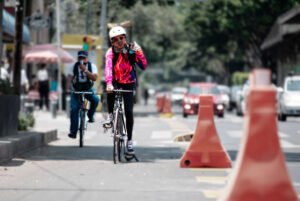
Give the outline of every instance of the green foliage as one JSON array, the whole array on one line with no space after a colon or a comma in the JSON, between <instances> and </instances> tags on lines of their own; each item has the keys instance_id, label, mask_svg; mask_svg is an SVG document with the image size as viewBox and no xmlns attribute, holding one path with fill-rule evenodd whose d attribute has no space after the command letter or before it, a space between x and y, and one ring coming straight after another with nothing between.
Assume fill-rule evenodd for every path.
<instances>
[{"instance_id":1,"label":"green foliage","mask_svg":"<svg viewBox=\"0 0 300 201\"><path fill-rule=\"evenodd\" d=\"M32 113L28 113L20 112L18 118L18 130L23 131L29 130L28 129L29 127L33 127L35 124L35 119Z\"/></svg>"},{"instance_id":2,"label":"green foliage","mask_svg":"<svg viewBox=\"0 0 300 201\"><path fill-rule=\"evenodd\" d=\"M249 77L249 73L243 72L236 72L232 75L231 80L233 85L240 85L244 84L244 83Z\"/></svg>"},{"instance_id":3,"label":"green foliage","mask_svg":"<svg viewBox=\"0 0 300 201\"><path fill-rule=\"evenodd\" d=\"M148 64L160 63L165 68L176 69L180 69L187 64L186 60L189 47L190 49L190 44L183 26L186 10L180 7L162 6L157 3L152 3L146 6L139 2L129 10L119 10L118 15L110 16L117 22L121 22L125 20L130 20L134 26L132 28L133 36L132 40L136 40L142 47L147 56Z\"/></svg>"},{"instance_id":4,"label":"green foliage","mask_svg":"<svg viewBox=\"0 0 300 201\"><path fill-rule=\"evenodd\" d=\"M197 56L193 56L192 64L199 65L206 65L207 61L203 63L203 59L209 60L210 58L215 57L222 58L223 63L232 60L239 60L243 59L251 65L257 63L261 62L261 52L259 48L275 20L280 15L290 9L297 4L298 0L280 0L274 1L268 0L262 1L254 0L211 0L201 3L196 3L191 6L190 12L186 18L185 22L185 26L189 33L189 37L193 41L196 48L192 48L202 52ZM194 55L196 51L190 51L189 55Z\"/></svg>"},{"instance_id":5,"label":"green foliage","mask_svg":"<svg viewBox=\"0 0 300 201\"><path fill-rule=\"evenodd\" d=\"M107 22L114 23L120 23L129 20L132 22L132 30L128 30L132 35L132 39L138 42L142 47L147 57L148 63L153 66L158 66L168 71L195 68L199 71L208 73L219 78L224 77L224 73L228 73L231 68L230 63L244 63L240 66L253 66L262 63L262 55L260 47L277 17L297 5L300 0L223 0L191 1L147 0L134 0L130 1L110 0L108 3L108 13ZM82 0L65 0L65 2L73 2L77 5L76 10L70 13L66 13L67 19L66 20L67 32L72 33L84 33L85 29L85 20L88 1ZM101 7L101 0L91 0L92 5L90 16L91 30L91 34L99 34Z\"/></svg>"}]
</instances>

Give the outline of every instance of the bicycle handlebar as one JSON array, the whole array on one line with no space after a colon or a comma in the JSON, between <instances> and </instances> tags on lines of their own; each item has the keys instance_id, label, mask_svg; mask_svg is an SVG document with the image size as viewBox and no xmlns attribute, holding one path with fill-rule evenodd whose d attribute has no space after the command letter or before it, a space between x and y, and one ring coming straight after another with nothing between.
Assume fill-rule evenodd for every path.
<instances>
[{"instance_id":1,"label":"bicycle handlebar","mask_svg":"<svg viewBox=\"0 0 300 201\"><path fill-rule=\"evenodd\" d=\"M71 93L76 94L94 94L94 92L88 91L71 91Z\"/></svg>"},{"instance_id":2,"label":"bicycle handlebar","mask_svg":"<svg viewBox=\"0 0 300 201\"><path fill-rule=\"evenodd\" d=\"M127 90L119 89L115 89L111 91L105 91L105 93L118 92L134 92L134 90Z\"/></svg>"}]
</instances>

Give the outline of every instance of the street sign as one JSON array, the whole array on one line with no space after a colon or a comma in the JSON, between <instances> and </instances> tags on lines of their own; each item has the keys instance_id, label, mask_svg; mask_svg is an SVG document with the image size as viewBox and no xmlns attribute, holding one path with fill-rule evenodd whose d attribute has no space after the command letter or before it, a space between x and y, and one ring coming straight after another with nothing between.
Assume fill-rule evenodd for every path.
<instances>
[{"instance_id":1,"label":"street sign","mask_svg":"<svg viewBox=\"0 0 300 201\"><path fill-rule=\"evenodd\" d=\"M43 15L41 13L38 9L37 11L30 16L26 18L26 20L29 26L35 29L48 28L50 25L50 18Z\"/></svg>"}]
</instances>

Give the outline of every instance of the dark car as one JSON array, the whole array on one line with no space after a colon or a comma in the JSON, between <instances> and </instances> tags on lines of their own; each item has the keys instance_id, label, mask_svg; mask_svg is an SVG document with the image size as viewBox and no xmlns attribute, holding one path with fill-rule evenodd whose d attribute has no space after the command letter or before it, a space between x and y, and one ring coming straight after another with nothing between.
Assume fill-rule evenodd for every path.
<instances>
[{"instance_id":1,"label":"dark car","mask_svg":"<svg viewBox=\"0 0 300 201\"><path fill-rule=\"evenodd\" d=\"M213 96L214 112L214 114L218 116L219 117L224 117L224 104L222 100L222 95L218 88L216 84L212 83L205 83L199 82L201 83L190 83L188 89L188 91L185 95L182 103L183 113L183 117L188 117L188 115L196 115L198 114L199 102L199 96L203 94L208 94Z\"/></svg>"}]
</instances>

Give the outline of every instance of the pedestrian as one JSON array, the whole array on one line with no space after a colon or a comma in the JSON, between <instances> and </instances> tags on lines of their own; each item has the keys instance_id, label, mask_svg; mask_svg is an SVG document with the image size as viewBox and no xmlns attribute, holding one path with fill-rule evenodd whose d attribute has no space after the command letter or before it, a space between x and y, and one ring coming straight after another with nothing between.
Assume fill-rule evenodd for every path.
<instances>
[{"instance_id":1,"label":"pedestrian","mask_svg":"<svg viewBox=\"0 0 300 201\"><path fill-rule=\"evenodd\" d=\"M5 63L2 59L0 66L0 80L2 81L9 82L9 77L10 79L9 74L6 68L5 67Z\"/></svg>"},{"instance_id":2,"label":"pedestrian","mask_svg":"<svg viewBox=\"0 0 300 201\"><path fill-rule=\"evenodd\" d=\"M26 72L24 68L22 68L21 71L21 94L26 94L28 92L29 88L29 83L28 78Z\"/></svg>"},{"instance_id":3,"label":"pedestrian","mask_svg":"<svg viewBox=\"0 0 300 201\"><path fill-rule=\"evenodd\" d=\"M93 83L97 80L98 76L98 71L97 66L93 63L89 61L88 56L88 52L83 50L78 52L78 61L74 64L72 73L71 77L73 90L78 91L86 91L95 92L95 89L93 89ZM70 126L70 132L68 136L75 139L77 134L78 128L79 112L81 104L77 94L71 94L71 103ZM95 94L85 94L85 98L90 102L90 108L87 113L88 118L89 118L88 122L92 123L95 122L94 117L95 112L99 102L99 97Z\"/></svg>"},{"instance_id":4,"label":"pedestrian","mask_svg":"<svg viewBox=\"0 0 300 201\"><path fill-rule=\"evenodd\" d=\"M127 42L127 36L126 32L124 28L120 26L117 26L112 28L109 32L109 36L112 47L107 50L105 58L106 60L105 72L105 76L107 95L108 114L107 118L103 123L105 127L110 126L113 117L113 113L114 101L115 96L113 92L114 89L135 90L137 82L137 77L134 66L136 65L143 70L145 70L147 66L147 62L143 52L140 46L136 42L132 43ZM127 140L127 154L134 154L132 139L132 134L134 121L133 110L134 100L134 96L133 91L129 93L123 93L124 106L126 121L126 125L128 137Z\"/></svg>"},{"instance_id":5,"label":"pedestrian","mask_svg":"<svg viewBox=\"0 0 300 201\"><path fill-rule=\"evenodd\" d=\"M49 79L48 72L46 68L46 64L41 64L37 73L38 84L38 88L40 96L40 100L39 105L41 110L43 109L43 105L45 105L47 110L49 110L49 84Z\"/></svg>"},{"instance_id":6,"label":"pedestrian","mask_svg":"<svg viewBox=\"0 0 300 201\"><path fill-rule=\"evenodd\" d=\"M147 87L145 87L144 90L143 94L144 100L144 104L147 105L148 104L149 92Z\"/></svg>"}]
</instances>

